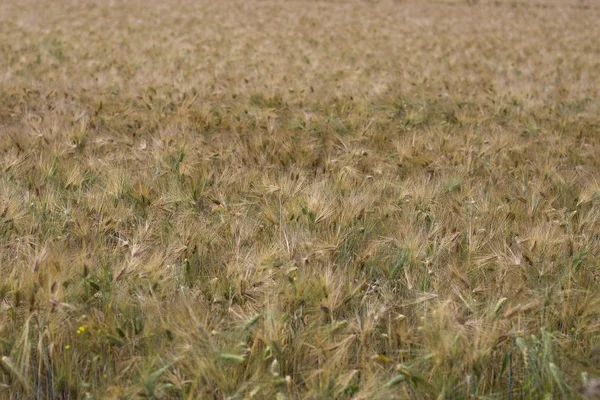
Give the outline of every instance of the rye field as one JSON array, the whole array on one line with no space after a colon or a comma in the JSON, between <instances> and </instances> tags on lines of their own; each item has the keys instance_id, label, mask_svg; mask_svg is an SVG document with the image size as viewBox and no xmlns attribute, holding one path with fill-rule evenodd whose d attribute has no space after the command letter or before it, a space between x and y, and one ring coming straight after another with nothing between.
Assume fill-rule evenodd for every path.
<instances>
[{"instance_id":1,"label":"rye field","mask_svg":"<svg viewBox=\"0 0 600 400\"><path fill-rule=\"evenodd\" d=\"M547 399L596 398L600 391L600 3L590 0L422 0L222 0L1 0L0 11L0 399Z\"/></svg>"}]
</instances>

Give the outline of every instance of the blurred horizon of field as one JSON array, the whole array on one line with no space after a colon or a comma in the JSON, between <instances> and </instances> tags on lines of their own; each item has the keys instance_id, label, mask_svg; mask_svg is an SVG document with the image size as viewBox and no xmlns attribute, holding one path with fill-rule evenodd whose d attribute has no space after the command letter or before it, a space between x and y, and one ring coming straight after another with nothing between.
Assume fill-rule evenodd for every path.
<instances>
[{"instance_id":1,"label":"blurred horizon of field","mask_svg":"<svg viewBox=\"0 0 600 400\"><path fill-rule=\"evenodd\" d=\"M15 399L151 398L168 399L328 399L593 398L600 393L600 263L600 98L600 5L590 1L545 0L523 1L277 1L3 0L0 9L0 397Z\"/></svg>"}]
</instances>

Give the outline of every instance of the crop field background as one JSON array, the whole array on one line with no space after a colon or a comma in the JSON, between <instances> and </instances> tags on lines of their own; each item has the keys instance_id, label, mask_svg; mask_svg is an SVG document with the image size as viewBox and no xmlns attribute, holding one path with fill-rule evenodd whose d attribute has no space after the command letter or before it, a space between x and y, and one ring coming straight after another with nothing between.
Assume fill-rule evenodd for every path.
<instances>
[{"instance_id":1,"label":"crop field background","mask_svg":"<svg viewBox=\"0 0 600 400\"><path fill-rule=\"evenodd\" d=\"M600 87L600 3L592 1L383 1L1 0L0 11L0 399L487 399L592 398L600 392Z\"/></svg>"}]
</instances>

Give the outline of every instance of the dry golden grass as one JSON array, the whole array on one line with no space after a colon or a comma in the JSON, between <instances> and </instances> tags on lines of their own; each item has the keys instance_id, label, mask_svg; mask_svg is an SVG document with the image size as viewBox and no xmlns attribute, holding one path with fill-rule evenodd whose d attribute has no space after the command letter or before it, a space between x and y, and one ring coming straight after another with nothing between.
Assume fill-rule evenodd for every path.
<instances>
[{"instance_id":1,"label":"dry golden grass","mask_svg":"<svg viewBox=\"0 0 600 400\"><path fill-rule=\"evenodd\" d=\"M82 399L86 398L357 399L567 398L596 395L600 370L600 262L600 5L584 1L313 1L3 0L0 4L0 396L4 398Z\"/></svg>"}]
</instances>

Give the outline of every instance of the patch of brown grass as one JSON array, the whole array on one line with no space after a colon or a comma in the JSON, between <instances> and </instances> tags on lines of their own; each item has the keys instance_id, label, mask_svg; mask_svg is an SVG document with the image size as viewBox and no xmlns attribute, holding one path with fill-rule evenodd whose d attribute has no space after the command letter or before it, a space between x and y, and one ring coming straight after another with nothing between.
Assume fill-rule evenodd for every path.
<instances>
[{"instance_id":1,"label":"patch of brown grass","mask_svg":"<svg viewBox=\"0 0 600 400\"><path fill-rule=\"evenodd\" d=\"M15 398L434 398L575 396L576 389L591 395L600 368L595 353L599 335L600 127L598 92L600 75L599 8L591 2L254 1L7 1L0 3L0 391Z\"/></svg>"}]
</instances>

